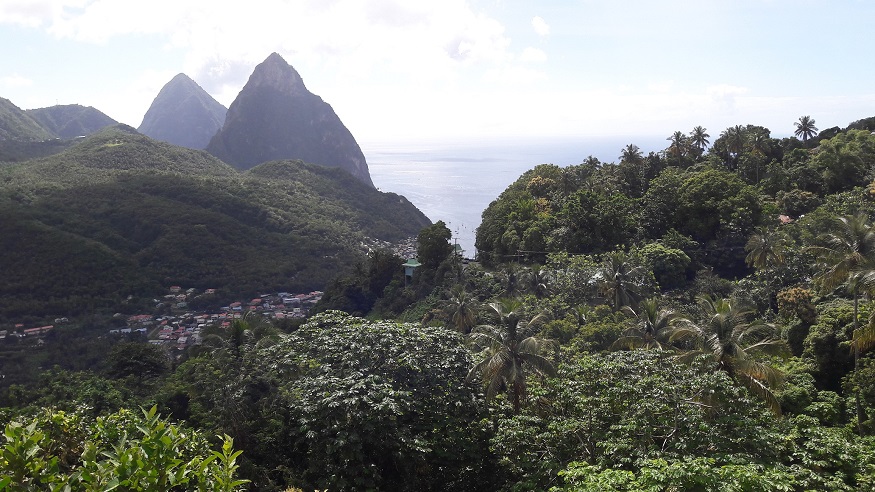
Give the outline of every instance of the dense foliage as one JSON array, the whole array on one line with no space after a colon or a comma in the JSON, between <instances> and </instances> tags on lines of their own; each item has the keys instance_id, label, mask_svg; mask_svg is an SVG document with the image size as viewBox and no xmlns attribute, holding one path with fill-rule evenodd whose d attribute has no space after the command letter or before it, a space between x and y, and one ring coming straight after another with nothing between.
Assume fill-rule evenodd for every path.
<instances>
[{"instance_id":1,"label":"dense foliage","mask_svg":"<svg viewBox=\"0 0 875 492\"><path fill-rule=\"evenodd\" d=\"M126 297L151 298L173 284L219 289L225 296L258 294L263 291L309 291L321 288L335 275L350 268L363 254L362 245L411 237L429 220L399 195L377 192L340 170L294 162L269 162L242 175L206 153L160 143L123 128L107 129L53 157L0 167L0 214L10 219L0 223L0 239L5 253L0 261L6 280L0 288L0 293L7 301L0 308L0 317L79 315L98 309L124 313L140 307L124 307Z\"/></svg>"},{"instance_id":2,"label":"dense foliage","mask_svg":"<svg viewBox=\"0 0 875 492\"><path fill-rule=\"evenodd\" d=\"M181 428L160 418L153 409L140 415L124 410L94 420L80 413L44 410L31 417L13 420L4 426L4 445L0 450L0 490L21 491L61 491L66 490L103 491L107 490L148 491L194 490L215 492L240 490L247 481L235 478L239 451L233 451L233 441L225 435L219 451L212 451L208 442L199 432Z\"/></svg>"},{"instance_id":3,"label":"dense foliage","mask_svg":"<svg viewBox=\"0 0 875 492\"><path fill-rule=\"evenodd\" d=\"M246 334L242 343L220 348L186 362L177 370L165 399L179 418L229 434L246 450L244 466L260 489L296 484L305 489L360 490L445 490L489 480L478 476L477 469L486 466L486 438L478 420L486 414L475 385L464 382L471 360L457 333L444 329L389 322L370 322L337 312L319 314L293 334L269 337Z\"/></svg>"},{"instance_id":4,"label":"dense foliage","mask_svg":"<svg viewBox=\"0 0 875 492\"><path fill-rule=\"evenodd\" d=\"M0 351L4 361L41 371L38 384L19 378L0 394L9 422L22 422L49 406L76 413L88 422L131 414L118 408L153 407L202 435L227 435L243 453L237 458L228 443L212 463L230 463L253 490L612 490L829 490L868 491L875 487L875 268L874 136L857 128L816 131L813 118L803 117L795 124L799 138L772 139L768 129L752 125L730 127L713 140L703 127L670 136L667 150L645 156L632 144L623 149L618 165L588 159L577 167L537 166L511 185L486 211L477 239L483 261L467 263L455 254L443 222L420 228L418 250L421 263L411 277L404 276L401 257L377 248L330 284L317 313L301 326L278 327L249 316L210 330L201 345L174 356L135 340L74 342L75 330L59 330L23 352ZM235 180L244 188L255 177L295 188L297 174L318 172L305 166L274 162ZM21 449L34 439L14 424L7 433L7 449ZM51 468L52 454L36 453L39 469ZM182 454L178 466L197 462L199 454ZM61 359L64 343L83 355ZM282 210L265 221L282 229ZM254 195L240 205L259 203ZM213 180L212 190L228 190ZM186 203L207 203L196 196Z\"/></svg>"}]
</instances>

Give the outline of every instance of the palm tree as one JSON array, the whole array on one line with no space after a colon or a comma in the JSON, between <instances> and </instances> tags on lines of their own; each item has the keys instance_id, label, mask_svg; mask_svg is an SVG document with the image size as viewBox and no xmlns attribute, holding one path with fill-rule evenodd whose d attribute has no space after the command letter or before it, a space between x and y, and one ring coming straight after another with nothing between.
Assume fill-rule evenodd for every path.
<instances>
[{"instance_id":1,"label":"palm tree","mask_svg":"<svg viewBox=\"0 0 875 492\"><path fill-rule=\"evenodd\" d=\"M632 164L639 163L643 160L643 155L640 149L637 145L629 144L623 148L619 157L620 161Z\"/></svg>"},{"instance_id":2,"label":"palm tree","mask_svg":"<svg viewBox=\"0 0 875 492\"><path fill-rule=\"evenodd\" d=\"M756 154L763 156L768 152L768 143L770 140L770 135L766 131L760 130L756 130L750 133L750 137L751 151Z\"/></svg>"},{"instance_id":3,"label":"palm tree","mask_svg":"<svg viewBox=\"0 0 875 492\"><path fill-rule=\"evenodd\" d=\"M634 265L626 253L621 251L608 254L603 261L600 269L596 274L599 293L611 303L615 311L619 311L624 306L635 306L641 299L641 277L644 271L643 267Z\"/></svg>"},{"instance_id":4,"label":"palm tree","mask_svg":"<svg viewBox=\"0 0 875 492\"><path fill-rule=\"evenodd\" d=\"M816 256L821 272L814 278L821 290L829 292L844 284L848 287L853 299L853 336L852 349L854 353L855 371L859 366L860 350L868 346L871 335L870 330L861 330L858 321L858 306L861 293L865 290L870 290L875 283L875 227L870 223L867 215L860 213L853 216L839 217L835 223L835 229L822 239L822 246L814 246L809 248ZM865 418L858 391L856 398L858 430L862 434L862 423Z\"/></svg>"},{"instance_id":5,"label":"palm tree","mask_svg":"<svg viewBox=\"0 0 875 492\"><path fill-rule=\"evenodd\" d=\"M733 169L737 166L737 162L740 154L744 151L746 140L746 129L740 125L735 125L737 126L727 128L720 136L725 140L726 149L730 154Z\"/></svg>"},{"instance_id":6,"label":"palm tree","mask_svg":"<svg viewBox=\"0 0 875 492\"><path fill-rule=\"evenodd\" d=\"M455 285L450 292L450 297L447 302L447 306L450 312L450 319L452 327L456 330L462 333L468 333L475 326L477 306L476 298L472 297L461 285Z\"/></svg>"},{"instance_id":7,"label":"palm tree","mask_svg":"<svg viewBox=\"0 0 875 492\"><path fill-rule=\"evenodd\" d=\"M703 296L698 299L701 310L701 318L698 323L687 321L679 324L673 328L669 340L673 342L678 341L690 341L693 349L679 356L680 360L689 361L702 355L718 369L725 372L764 401L776 414L780 414L780 405L770 389L781 383L783 376L778 370L753 358L757 354L777 355L787 353L788 349L785 342L776 336L774 325L749 320L754 311L749 306L727 299L716 299L709 296Z\"/></svg>"},{"instance_id":8,"label":"palm tree","mask_svg":"<svg viewBox=\"0 0 875 492\"><path fill-rule=\"evenodd\" d=\"M625 331L621 337L611 345L611 350L626 349L631 350L641 348L663 350L666 339L670 328L683 319L674 311L670 309L660 309L656 299L647 299L640 302L639 307L637 311L628 306L624 306L623 310L632 320L634 325Z\"/></svg>"},{"instance_id":9,"label":"palm tree","mask_svg":"<svg viewBox=\"0 0 875 492\"><path fill-rule=\"evenodd\" d=\"M526 376L532 372L541 375L555 375L555 365L544 355L555 348L555 341L537 337L533 335L548 318L547 314L541 314L527 322L522 321L518 312L522 303L513 299L504 299L488 305L499 321L494 325L478 325L469 336L476 348L481 350L482 360L471 368L467 377L469 381L479 376L486 387L486 399L491 400L500 390L508 391L515 413L519 412L527 394Z\"/></svg>"},{"instance_id":10,"label":"palm tree","mask_svg":"<svg viewBox=\"0 0 875 492\"><path fill-rule=\"evenodd\" d=\"M681 160L686 154L688 143L688 138L682 131L675 131L671 136L666 139L670 141L670 145L668 149L669 153L674 156L677 164L680 164Z\"/></svg>"},{"instance_id":11,"label":"palm tree","mask_svg":"<svg viewBox=\"0 0 875 492\"><path fill-rule=\"evenodd\" d=\"M809 116L801 116L798 121L794 123L796 129L794 132L795 136L802 138L803 142L807 146L808 140L815 136L818 130L818 129L815 125L815 120Z\"/></svg>"},{"instance_id":12,"label":"palm tree","mask_svg":"<svg viewBox=\"0 0 875 492\"><path fill-rule=\"evenodd\" d=\"M247 312L242 319L233 320L226 331L221 329L204 337L201 347L208 355L200 367L209 371L210 381L206 381L204 385L199 384L190 390L199 393L205 388L213 388L202 395L213 403L214 416L220 429L233 437L235 442L248 443L252 437L252 429L249 420L240 416L247 415L247 395L262 393L265 382L259 378L259 371L255 370L260 350L275 344L280 336L277 329L267 320L254 312ZM194 365L188 370L195 370L200 366Z\"/></svg>"},{"instance_id":13,"label":"palm tree","mask_svg":"<svg viewBox=\"0 0 875 492\"><path fill-rule=\"evenodd\" d=\"M550 290L551 276L549 270L542 268L532 267L523 272L523 282L527 290L538 298L542 298L548 294Z\"/></svg>"},{"instance_id":14,"label":"palm tree","mask_svg":"<svg viewBox=\"0 0 875 492\"><path fill-rule=\"evenodd\" d=\"M704 151L705 147L709 146L709 135L704 127L700 126L696 126L690 133L690 140L691 144L698 148L700 152Z\"/></svg>"},{"instance_id":15,"label":"palm tree","mask_svg":"<svg viewBox=\"0 0 875 492\"><path fill-rule=\"evenodd\" d=\"M783 254L786 241L785 237L777 231L765 229L761 229L755 234L751 236L744 248L748 253L745 260L748 265L761 270L767 266L777 266L783 264L784 258Z\"/></svg>"},{"instance_id":16,"label":"palm tree","mask_svg":"<svg viewBox=\"0 0 875 492\"><path fill-rule=\"evenodd\" d=\"M593 172L598 169L602 165L599 159L591 155L590 155L582 161L581 165L590 172Z\"/></svg>"},{"instance_id":17,"label":"palm tree","mask_svg":"<svg viewBox=\"0 0 875 492\"><path fill-rule=\"evenodd\" d=\"M272 345L278 338L278 331L270 322L254 312L247 312L242 318L233 320L226 331L215 333L206 333L201 342L201 346L207 351L211 352L213 357L221 357L226 354L238 361L247 353L256 348L261 348Z\"/></svg>"},{"instance_id":18,"label":"palm tree","mask_svg":"<svg viewBox=\"0 0 875 492\"><path fill-rule=\"evenodd\" d=\"M588 305L584 304L580 304L573 307L571 311L575 318L579 326L586 324L592 313L592 308Z\"/></svg>"},{"instance_id":19,"label":"palm tree","mask_svg":"<svg viewBox=\"0 0 875 492\"><path fill-rule=\"evenodd\" d=\"M807 249L816 255L820 271L814 279L823 291L831 291L846 282L854 301L854 329L857 330L857 310L861 287L866 286L875 267L875 229L865 214L858 214L854 216L838 217L835 223L835 229L822 238L822 246L812 246Z\"/></svg>"},{"instance_id":20,"label":"palm tree","mask_svg":"<svg viewBox=\"0 0 875 492\"><path fill-rule=\"evenodd\" d=\"M502 294L505 296L510 298L515 297L520 293L522 287L521 285L520 272L521 268L515 263L507 263L499 273L498 278L502 286Z\"/></svg>"}]
</instances>

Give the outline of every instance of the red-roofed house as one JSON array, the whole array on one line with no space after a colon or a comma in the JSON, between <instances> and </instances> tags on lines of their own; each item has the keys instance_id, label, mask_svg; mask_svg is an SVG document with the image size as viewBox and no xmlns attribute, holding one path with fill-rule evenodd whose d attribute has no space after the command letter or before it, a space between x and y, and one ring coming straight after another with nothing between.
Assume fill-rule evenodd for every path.
<instances>
[{"instance_id":1,"label":"red-roofed house","mask_svg":"<svg viewBox=\"0 0 875 492\"><path fill-rule=\"evenodd\" d=\"M47 332L53 329L53 325L46 325L48 326L37 327L23 330L24 336L37 336L42 335Z\"/></svg>"}]
</instances>

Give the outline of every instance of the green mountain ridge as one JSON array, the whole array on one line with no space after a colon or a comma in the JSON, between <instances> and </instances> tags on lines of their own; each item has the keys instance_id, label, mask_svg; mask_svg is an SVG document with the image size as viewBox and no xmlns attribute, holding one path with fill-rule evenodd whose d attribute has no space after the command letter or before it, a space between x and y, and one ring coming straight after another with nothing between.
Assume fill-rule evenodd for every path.
<instances>
[{"instance_id":1,"label":"green mountain ridge","mask_svg":"<svg viewBox=\"0 0 875 492\"><path fill-rule=\"evenodd\" d=\"M91 309L132 310L143 306L125 306L126 297L158 296L170 283L216 289L227 295L250 295L266 290L312 290L324 286L335 274L353 265L363 253L362 245L376 240L394 242L413 235L430 221L401 196L378 192L341 170L293 161L267 163L242 174L207 153L155 141L123 125L103 130L57 155L0 168L0 215L16 218L3 224L4 250L0 268L11 281L0 286L0 296L11 301L0 307L0 319L13 316L72 315Z\"/></svg>"},{"instance_id":2,"label":"green mountain ridge","mask_svg":"<svg viewBox=\"0 0 875 492\"><path fill-rule=\"evenodd\" d=\"M0 141L9 140L27 141L28 142L48 140L54 137L53 135L24 111L7 99L0 97Z\"/></svg>"},{"instance_id":3,"label":"green mountain ridge","mask_svg":"<svg viewBox=\"0 0 875 492\"><path fill-rule=\"evenodd\" d=\"M118 122L93 107L87 107L78 104L58 105L49 107L29 110L24 111L43 127L59 138L68 139L91 134L103 128L117 124Z\"/></svg>"}]
</instances>

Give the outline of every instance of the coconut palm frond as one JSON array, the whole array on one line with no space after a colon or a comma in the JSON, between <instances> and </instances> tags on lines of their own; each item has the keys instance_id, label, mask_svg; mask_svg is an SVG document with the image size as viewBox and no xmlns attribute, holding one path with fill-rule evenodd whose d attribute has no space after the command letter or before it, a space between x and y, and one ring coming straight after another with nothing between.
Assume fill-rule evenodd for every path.
<instances>
[{"instance_id":1,"label":"coconut palm frond","mask_svg":"<svg viewBox=\"0 0 875 492\"><path fill-rule=\"evenodd\" d=\"M737 380L750 391L761 400L766 403L767 407L777 416L781 416L781 407L779 402L772 391L761 380L744 375L738 375Z\"/></svg>"},{"instance_id":2,"label":"coconut palm frond","mask_svg":"<svg viewBox=\"0 0 875 492\"><path fill-rule=\"evenodd\" d=\"M851 346L852 350L857 350L861 353L865 352L875 347L875 311L870 316L867 324L854 330Z\"/></svg>"},{"instance_id":3,"label":"coconut palm frond","mask_svg":"<svg viewBox=\"0 0 875 492\"><path fill-rule=\"evenodd\" d=\"M743 351L750 354L759 353L767 355L786 356L791 352L785 340L780 339L768 338L744 347Z\"/></svg>"},{"instance_id":4,"label":"coconut palm frond","mask_svg":"<svg viewBox=\"0 0 875 492\"><path fill-rule=\"evenodd\" d=\"M610 347L610 351L625 350L635 350L644 347L645 343L641 336L622 336L612 343Z\"/></svg>"},{"instance_id":5,"label":"coconut palm frond","mask_svg":"<svg viewBox=\"0 0 875 492\"><path fill-rule=\"evenodd\" d=\"M552 319L551 315L545 311L540 313L526 323L525 324L526 328L534 331L541 328Z\"/></svg>"},{"instance_id":6,"label":"coconut palm frond","mask_svg":"<svg viewBox=\"0 0 875 492\"><path fill-rule=\"evenodd\" d=\"M274 345L279 342L280 338L276 334L271 336L266 336L256 341L254 348L257 350L270 347Z\"/></svg>"},{"instance_id":7,"label":"coconut palm frond","mask_svg":"<svg viewBox=\"0 0 875 492\"><path fill-rule=\"evenodd\" d=\"M556 369L554 364L550 360L543 356L532 353L524 353L520 355L521 359L527 364L531 366L535 371L541 374L549 376L556 376Z\"/></svg>"},{"instance_id":8,"label":"coconut palm frond","mask_svg":"<svg viewBox=\"0 0 875 492\"><path fill-rule=\"evenodd\" d=\"M620 311L627 316L631 318L638 318L638 314L635 309L631 306L626 305L621 307Z\"/></svg>"},{"instance_id":9,"label":"coconut palm frond","mask_svg":"<svg viewBox=\"0 0 875 492\"><path fill-rule=\"evenodd\" d=\"M705 336L702 340L702 345L705 350L708 350L712 353L718 358L722 357L724 353L726 348L723 340L716 334L712 333Z\"/></svg>"},{"instance_id":10,"label":"coconut palm frond","mask_svg":"<svg viewBox=\"0 0 875 492\"><path fill-rule=\"evenodd\" d=\"M698 358L705 356L709 361L709 362L713 362L714 358L710 352L699 350L690 350L692 351L682 352L674 356L674 359L681 363L687 364L691 363Z\"/></svg>"},{"instance_id":11,"label":"coconut palm frond","mask_svg":"<svg viewBox=\"0 0 875 492\"><path fill-rule=\"evenodd\" d=\"M477 332L473 331L468 336L471 346L476 350L494 350L504 345L504 341L500 334L483 331Z\"/></svg>"},{"instance_id":12,"label":"coconut palm frond","mask_svg":"<svg viewBox=\"0 0 875 492\"><path fill-rule=\"evenodd\" d=\"M776 335L777 329L774 324L758 322L753 324L739 323L733 327L731 335L732 339L737 343L742 346L746 345L749 340L754 342Z\"/></svg>"},{"instance_id":13,"label":"coconut palm frond","mask_svg":"<svg viewBox=\"0 0 875 492\"><path fill-rule=\"evenodd\" d=\"M641 349L648 350L657 350L661 351L666 350L666 347L657 340L652 338L646 338L640 335L624 336L619 338L608 348L613 351L622 350L637 350Z\"/></svg>"},{"instance_id":14,"label":"coconut palm frond","mask_svg":"<svg viewBox=\"0 0 875 492\"><path fill-rule=\"evenodd\" d=\"M737 375L756 379L771 388L779 387L784 383L784 374L780 371L764 363L749 359L736 358L733 362L733 366Z\"/></svg>"},{"instance_id":15,"label":"coconut palm frond","mask_svg":"<svg viewBox=\"0 0 875 492\"><path fill-rule=\"evenodd\" d=\"M506 353L498 351L491 354L487 354L485 358L471 368L465 380L471 381L479 375L484 381L496 378L505 368L507 361Z\"/></svg>"},{"instance_id":16,"label":"coconut palm frond","mask_svg":"<svg viewBox=\"0 0 875 492\"><path fill-rule=\"evenodd\" d=\"M554 340L531 336L521 340L517 348L518 352L523 353L540 354L554 351L557 347L557 344Z\"/></svg>"},{"instance_id":17,"label":"coconut palm frond","mask_svg":"<svg viewBox=\"0 0 875 492\"><path fill-rule=\"evenodd\" d=\"M489 382L486 386L486 392L485 396L487 401L491 401L499 392L506 387L506 378L500 377L493 377L492 379L486 380Z\"/></svg>"},{"instance_id":18,"label":"coconut palm frond","mask_svg":"<svg viewBox=\"0 0 875 492\"><path fill-rule=\"evenodd\" d=\"M672 328L669 336L669 341L671 342L695 340L701 337L702 335L701 329L697 326L691 323L687 323L683 324L680 324Z\"/></svg>"}]
</instances>

